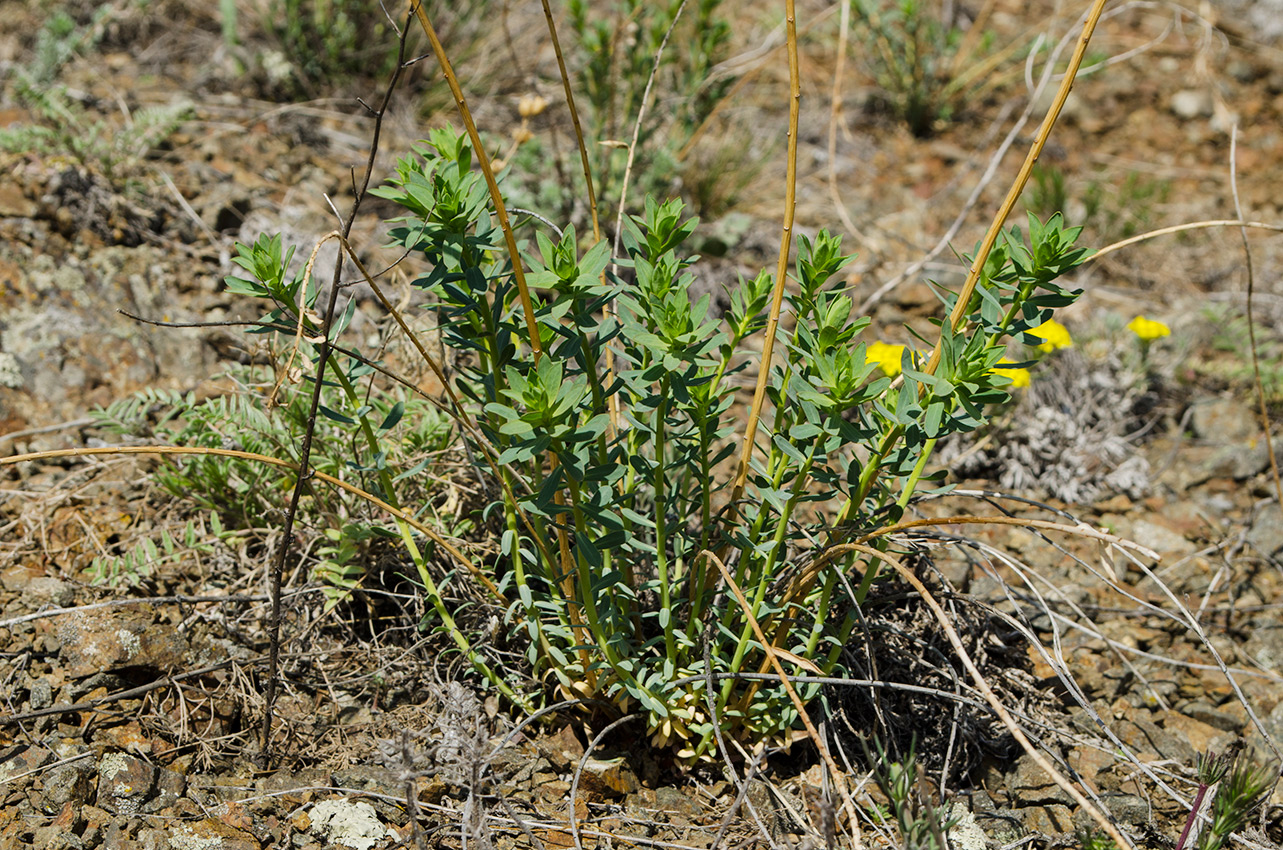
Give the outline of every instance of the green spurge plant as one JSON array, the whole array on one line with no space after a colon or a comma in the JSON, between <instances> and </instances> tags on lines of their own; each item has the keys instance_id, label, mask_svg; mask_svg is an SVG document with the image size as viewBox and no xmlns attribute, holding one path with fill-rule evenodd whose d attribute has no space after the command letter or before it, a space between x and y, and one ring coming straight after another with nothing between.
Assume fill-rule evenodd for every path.
<instances>
[{"instance_id":1,"label":"green spurge plant","mask_svg":"<svg viewBox=\"0 0 1283 850\"><path fill-rule=\"evenodd\" d=\"M683 248L696 226L679 201L646 201L644 214L626 220L622 256L611 258L604 242L583 249L575 232L536 233L524 252L531 301L525 302L468 141L448 128L436 130L398 163L396 177L376 192L407 210L390 231L395 248L424 266L414 283L435 295L443 341L459 354L456 384L468 409L456 411L502 484L502 555L494 585L537 678L566 695L595 696L644 711L654 740L691 760L709 755L716 745L715 725L749 743L785 737L800 719L782 686L737 677L767 670L767 650L755 636L754 621L796 672L832 673L878 568L853 556L815 568L825 540L838 541L896 520L923 483L936 440L983 425L988 407L1007 400L1009 379L994 371L1010 338L1039 325L1076 296L1055 281L1087 257L1058 216L1003 234L958 325L941 322L941 358L933 366L906 349L899 379L881 376L858 337L868 325L840 286L841 240L825 232L801 239L787 306L795 320L778 362L767 364L772 415L752 463L745 498L729 502L736 425L734 375L754 359L749 338L761 331L774 280L765 271L730 288L730 309L720 318L711 314L709 297L691 297L693 258ZM718 565L748 597L747 609L736 602ZM826 505L839 509L840 526L824 523ZM818 685L803 683L802 700L814 699ZM612 258L623 271L607 274ZM940 292L947 308L956 296Z\"/></svg>"}]
</instances>

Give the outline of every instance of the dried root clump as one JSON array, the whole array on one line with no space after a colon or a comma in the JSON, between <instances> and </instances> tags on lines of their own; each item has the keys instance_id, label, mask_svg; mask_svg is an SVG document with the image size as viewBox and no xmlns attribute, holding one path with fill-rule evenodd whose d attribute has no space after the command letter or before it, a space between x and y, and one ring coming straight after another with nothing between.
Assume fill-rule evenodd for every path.
<instances>
[{"instance_id":1,"label":"dried root clump","mask_svg":"<svg viewBox=\"0 0 1283 850\"><path fill-rule=\"evenodd\" d=\"M848 753L862 753L861 740L876 739L893 759L905 758L912 748L923 767L935 774L943 769L950 780L965 779L987 756L1007 757L1016 744L974 685L935 615L913 590L897 580L873 591L864 605L865 621L855 630L843 653L849 676L880 683L873 687L846 687L830 695L829 703L837 712L836 734ZM951 615L952 623L966 650L1000 700L1018 714L1032 711L1051 699L1036 686L1021 636L987 607L965 597L931 589Z\"/></svg>"}]
</instances>

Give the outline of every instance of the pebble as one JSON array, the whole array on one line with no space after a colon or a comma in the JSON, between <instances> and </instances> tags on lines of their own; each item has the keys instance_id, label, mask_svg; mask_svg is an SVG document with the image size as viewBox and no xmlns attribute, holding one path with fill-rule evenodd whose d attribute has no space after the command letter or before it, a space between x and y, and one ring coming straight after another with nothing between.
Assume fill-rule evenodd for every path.
<instances>
[{"instance_id":1,"label":"pebble","mask_svg":"<svg viewBox=\"0 0 1283 850\"><path fill-rule=\"evenodd\" d=\"M1184 120L1191 120L1199 118L1208 118L1213 115L1214 105L1212 94L1205 90L1186 89L1176 93L1170 98L1169 106L1172 112L1178 117Z\"/></svg>"}]
</instances>

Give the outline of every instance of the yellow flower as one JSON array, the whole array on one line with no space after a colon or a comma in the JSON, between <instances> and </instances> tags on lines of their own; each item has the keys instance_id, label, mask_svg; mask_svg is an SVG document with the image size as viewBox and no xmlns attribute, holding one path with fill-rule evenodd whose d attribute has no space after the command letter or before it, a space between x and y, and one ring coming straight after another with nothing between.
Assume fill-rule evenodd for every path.
<instances>
[{"instance_id":1,"label":"yellow flower","mask_svg":"<svg viewBox=\"0 0 1283 850\"><path fill-rule=\"evenodd\" d=\"M905 349L905 345L889 344L879 341L869 344L866 350L866 363L877 363L885 374L891 378L901 373L902 356Z\"/></svg>"},{"instance_id":2,"label":"yellow flower","mask_svg":"<svg viewBox=\"0 0 1283 850\"><path fill-rule=\"evenodd\" d=\"M1023 388L1029 386L1031 379L1028 369L1020 367L1013 368L1009 367L1004 368L1002 364L1012 364L1016 362L1004 357L992 370L994 373L1010 379L1013 388Z\"/></svg>"},{"instance_id":3,"label":"yellow flower","mask_svg":"<svg viewBox=\"0 0 1283 850\"><path fill-rule=\"evenodd\" d=\"M1160 338L1169 336L1171 332L1169 327L1160 321L1149 319L1139 314L1129 322L1126 327L1134 333L1143 342L1148 343Z\"/></svg>"},{"instance_id":4,"label":"yellow flower","mask_svg":"<svg viewBox=\"0 0 1283 850\"><path fill-rule=\"evenodd\" d=\"M1063 348L1073 347L1073 341L1067 328L1062 324L1054 320L1049 320L1036 327L1030 329L1025 333L1045 341L1037 345L1038 350L1047 353Z\"/></svg>"}]
</instances>

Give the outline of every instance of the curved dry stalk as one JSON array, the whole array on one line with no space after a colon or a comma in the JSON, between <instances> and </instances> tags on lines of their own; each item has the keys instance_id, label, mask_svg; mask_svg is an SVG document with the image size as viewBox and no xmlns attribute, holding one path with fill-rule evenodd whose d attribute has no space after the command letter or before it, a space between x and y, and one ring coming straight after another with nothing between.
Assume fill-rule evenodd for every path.
<instances>
[{"instance_id":1,"label":"curved dry stalk","mask_svg":"<svg viewBox=\"0 0 1283 850\"><path fill-rule=\"evenodd\" d=\"M819 733L808 715L805 704L795 690L780 661L781 654L767 638L753 611L748 600L721 558L711 551L705 549L697 557L712 560L739 603L749 624L780 679L781 683L798 713L808 734L829 771L843 799L854 835L854 843L857 847L862 845L857 809L853 799L840 778L842 774Z\"/></svg>"},{"instance_id":2,"label":"curved dry stalk","mask_svg":"<svg viewBox=\"0 0 1283 850\"><path fill-rule=\"evenodd\" d=\"M1054 74L1054 68L1069 39L1066 35L1050 51L1041 79L1035 87L1032 82L1031 69L1036 54L1032 51L1026 64L1026 78L1031 90L1029 101L1000 146L990 160L983 174L963 204L961 210L944 234L924 256L884 282L859 305L857 312L864 316L891 291L902 282L920 271L949 246L960 231L969 212L979 200L983 189L989 185L1007 151L1021 133L1047 83L1054 79L1072 79L1066 74ZM1100 16L1103 21L1135 8L1147 8L1153 4L1139 0L1133 0L1112 8ZM1075 73L1074 78L1082 78L1088 71L1101 67L1098 63ZM968 32L976 31L974 25Z\"/></svg>"},{"instance_id":3,"label":"curved dry stalk","mask_svg":"<svg viewBox=\"0 0 1283 850\"><path fill-rule=\"evenodd\" d=\"M413 0L411 9L428 39L449 86L482 170L508 250L529 336L534 359L537 364L543 354L532 300L526 283L523 265L507 213L506 207L491 165L489 157L483 145L468 105L452 66L423 6L422 0Z\"/></svg>"},{"instance_id":4,"label":"curved dry stalk","mask_svg":"<svg viewBox=\"0 0 1283 850\"><path fill-rule=\"evenodd\" d=\"M1192 230L1226 227L1232 227L1261 229L1276 232L1283 232L1283 225L1254 221L1248 221L1240 219L1207 220L1164 227L1128 238L1111 244L1096 251L1086 258L1084 262L1091 262L1121 249L1165 235Z\"/></svg>"},{"instance_id":5,"label":"curved dry stalk","mask_svg":"<svg viewBox=\"0 0 1283 850\"><path fill-rule=\"evenodd\" d=\"M270 408L275 406L276 396L283 382L287 379L296 384L300 379L300 371L293 366L298 357L299 350L304 339L313 344L321 342L323 337L304 337L306 312L304 305L307 289L305 285L299 287L298 303L293 306L297 315L297 325L289 355L267 398L266 405ZM322 236L313 247L305 266L303 280L309 282L321 247L332 239L337 239L347 248L347 244L341 231L335 230ZM312 315L311 319L319 326L325 323L320 316ZM349 255L352 250L348 247Z\"/></svg>"},{"instance_id":6,"label":"curved dry stalk","mask_svg":"<svg viewBox=\"0 0 1283 850\"><path fill-rule=\"evenodd\" d=\"M827 564L852 551L866 551L868 542L896 533L913 529L945 525L980 525L984 524L1007 525L1055 531L1092 538L1118 547L1125 550L1131 550L1154 560L1159 560L1159 555L1154 551L1126 539L1080 524L1075 526L1043 520L1015 517L960 516L956 517L911 520L880 528L860 536L853 542L839 543L825 549L800 571L781 598L781 606L785 605L793 599L799 591L815 579Z\"/></svg>"},{"instance_id":7,"label":"curved dry stalk","mask_svg":"<svg viewBox=\"0 0 1283 850\"><path fill-rule=\"evenodd\" d=\"M577 107L551 9L548 0L541 0L549 33L551 38L579 152L587 191L594 243L601 241L602 237L599 218L598 205L589 156ZM620 419L619 400L617 394L611 394L607 401L610 426L609 436L613 439L619 429ZM614 347L608 344L605 348L606 386L613 384L615 371ZM602 321L608 321L613 313L613 306L609 300L602 305ZM601 284L608 284L604 268L601 275Z\"/></svg>"},{"instance_id":8,"label":"curved dry stalk","mask_svg":"<svg viewBox=\"0 0 1283 850\"><path fill-rule=\"evenodd\" d=\"M543 353L538 327L520 255L503 200L488 156L483 146L466 100L450 62L423 7L422 0L412 0L412 10L429 40L455 99L457 107L475 151L487 185L506 243L530 341L533 360L538 365ZM566 529L558 525L556 532L562 570L568 576L573 574L574 564ZM564 506L565 494L559 490L554 495L554 502ZM571 606L570 617L573 623L579 616L577 606ZM550 454L550 464L557 465L556 456ZM588 677L591 682L595 674L589 672ZM567 598L575 599L572 592Z\"/></svg>"},{"instance_id":9,"label":"curved dry stalk","mask_svg":"<svg viewBox=\"0 0 1283 850\"><path fill-rule=\"evenodd\" d=\"M1120 850L1127 850L1133 846L1104 813L1069 782L1029 740L975 665L944 610L922 582L896 559L869 546L855 542L847 545L871 557L885 561L908 583L914 588L932 611L957 655L975 684L1004 725L1025 751L1052 780L1059 787L1071 796L1113 840Z\"/></svg>"},{"instance_id":10,"label":"curved dry stalk","mask_svg":"<svg viewBox=\"0 0 1283 850\"><path fill-rule=\"evenodd\" d=\"M729 500L733 517L738 514L738 505L746 485L750 463L755 447L755 438L770 375L772 354L778 327L790 255L796 200L798 137L800 105L800 77L794 0L785 0L786 16L786 38L790 84L785 200L780 249L753 400L746 423L737 471Z\"/></svg>"},{"instance_id":11,"label":"curved dry stalk","mask_svg":"<svg viewBox=\"0 0 1283 850\"><path fill-rule=\"evenodd\" d=\"M1269 461L1275 486L1276 498L1283 509L1283 484L1280 480L1279 466L1271 437L1271 422L1262 381L1253 315L1255 282L1252 255L1245 226L1239 229L1245 257L1247 279L1246 300L1246 315L1255 386ZM1232 126L1230 154L1230 174L1231 192L1237 216L1242 220L1243 216L1237 181L1236 159L1238 124Z\"/></svg>"},{"instance_id":12,"label":"curved dry stalk","mask_svg":"<svg viewBox=\"0 0 1283 850\"><path fill-rule=\"evenodd\" d=\"M842 83L845 73L846 56L850 30L850 3L843 2L840 9L837 53L830 95L830 116L828 132L828 155L827 172L829 193L834 209L843 225L851 235L862 242L868 243L867 238L852 220L841 199L837 177L837 139L838 125L842 109Z\"/></svg>"},{"instance_id":13,"label":"curved dry stalk","mask_svg":"<svg viewBox=\"0 0 1283 850\"><path fill-rule=\"evenodd\" d=\"M118 446L116 447L59 449L0 458L0 467L24 462L63 457L99 456L123 454L194 455L222 456L258 462L298 472L298 464L278 458L246 451L216 448L169 446ZM416 519L410 511L395 507L363 489L314 468L309 475L339 488L378 507L395 518L401 520L422 533L442 548L498 599L503 599L496 585L452 544L429 526Z\"/></svg>"},{"instance_id":14,"label":"curved dry stalk","mask_svg":"<svg viewBox=\"0 0 1283 850\"><path fill-rule=\"evenodd\" d=\"M597 202L589 157L573 92L551 9L548 0L542 0L542 5L553 46L581 159L595 241L600 241L601 235Z\"/></svg>"},{"instance_id":15,"label":"curved dry stalk","mask_svg":"<svg viewBox=\"0 0 1283 850\"><path fill-rule=\"evenodd\" d=\"M1055 672L1057 677L1076 702L1104 734L1113 749L1124 754L1134 767L1180 805L1187 806L1189 801L1180 796L1153 768L1138 757L1132 747L1123 742L1101 716L1072 675L1065 660L1060 629L1055 625L1058 621L1101 639L1127 669L1145 683L1144 677L1124 654L1120 642L1112 640L1054 611L1031 579L1032 576L1058 594L1063 602L1087 622L1091 622L1084 611L1046 578L995 547L976 541L967 541L982 552L1003 563L1022 579L1052 623L1052 647L1049 652L1026 626L1006 612L990 609L994 615L999 617L1025 636L1029 643ZM1010 586L1000 575L990 572L990 576L996 579L1008 599L1013 601ZM1077 563L1082 560L1068 553ZM1139 654L1150 655L1138 649Z\"/></svg>"},{"instance_id":16,"label":"curved dry stalk","mask_svg":"<svg viewBox=\"0 0 1283 850\"><path fill-rule=\"evenodd\" d=\"M1181 614L1181 618L1172 617L1194 633L1209 652L1254 726L1267 743L1276 759L1283 763L1283 755L1270 732L1266 728L1247 699L1236 679L1230 672L1219 651L1207 636L1202 626L1176 594L1145 564L1133 559L1139 569L1157 585Z\"/></svg>"},{"instance_id":17,"label":"curved dry stalk","mask_svg":"<svg viewBox=\"0 0 1283 850\"><path fill-rule=\"evenodd\" d=\"M686 7L688 0L682 0L662 38L655 54L651 70L642 95L630 142L627 147L628 153L621 188L616 220L616 230L612 252L613 256L618 257L624 228L623 223L626 212L627 193L640 136L641 130L654 81L657 75L669 39ZM617 262L613 267L617 271Z\"/></svg>"},{"instance_id":18,"label":"curved dry stalk","mask_svg":"<svg viewBox=\"0 0 1283 850\"><path fill-rule=\"evenodd\" d=\"M961 230L969 214L979 201L982 194L996 176L1000 165L1009 150L1019 137L1032 114L1043 91L1052 78L1054 67L1067 41L1063 38L1050 52L1042 74L1036 86L1031 86L1028 102L996 150L990 157L983 172L948 228L925 255L885 281L860 304L856 311L861 315L866 315L891 291L901 283L917 273L949 247L953 240ZM1031 52L1026 65L1027 76L1035 58L1037 43L1035 43L1035 52Z\"/></svg>"}]
</instances>

